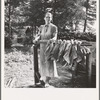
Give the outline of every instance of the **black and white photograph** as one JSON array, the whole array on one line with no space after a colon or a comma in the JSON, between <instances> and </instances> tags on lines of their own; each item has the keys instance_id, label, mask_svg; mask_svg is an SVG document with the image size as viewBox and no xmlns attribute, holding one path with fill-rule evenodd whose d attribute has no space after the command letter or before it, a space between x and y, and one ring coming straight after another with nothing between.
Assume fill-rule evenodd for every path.
<instances>
[{"instance_id":1,"label":"black and white photograph","mask_svg":"<svg viewBox=\"0 0 100 100\"><path fill-rule=\"evenodd\" d=\"M96 56L97 46L96 48L97 38L97 0L4 0L4 64L3 68L4 72L4 88L61 88L96 88L96 75L97 65L96 60L97 62Z\"/></svg>"},{"instance_id":2,"label":"black and white photograph","mask_svg":"<svg viewBox=\"0 0 100 100\"><path fill-rule=\"evenodd\" d=\"M100 73L99 64L99 0L1 0L1 96L1 100L99 100L99 77Z\"/></svg>"}]
</instances>

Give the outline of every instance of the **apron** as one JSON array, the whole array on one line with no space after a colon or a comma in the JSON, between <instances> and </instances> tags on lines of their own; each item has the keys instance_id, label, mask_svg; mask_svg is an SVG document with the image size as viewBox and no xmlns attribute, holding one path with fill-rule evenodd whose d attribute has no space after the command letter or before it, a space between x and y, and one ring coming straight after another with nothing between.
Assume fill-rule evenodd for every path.
<instances>
[{"instance_id":1,"label":"apron","mask_svg":"<svg viewBox=\"0 0 100 100\"><path fill-rule=\"evenodd\" d=\"M56 63L52 60L47 60L45 54L46 47L47 43L41 43L40 46L40 71L41 77L44 81L46 78L47 77L53 77L57 76L57 70L58 69L54 68L54 64L56 67ZM41 40L48 40L52 38L53 38L53 34L51 30L52 26L52 24L49 24L48 28L46 31L46 27L44 24L41 31Z\"/></svg>"}]
</instances>

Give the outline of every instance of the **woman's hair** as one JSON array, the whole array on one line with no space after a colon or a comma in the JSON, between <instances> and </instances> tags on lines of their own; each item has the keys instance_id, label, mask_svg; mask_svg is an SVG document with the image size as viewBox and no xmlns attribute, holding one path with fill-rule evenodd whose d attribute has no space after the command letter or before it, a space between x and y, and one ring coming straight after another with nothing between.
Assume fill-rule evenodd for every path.
<instances>
[{"instance_id":1,"label":"woman's hair","mask_svg":"<svg viewBox=\"0 0 100 100\"><path fill-rule=\"evenodd\" d=\"M46 11L45 16L48 15L50 15L52 19L53 17L52 13L48 12L47 13Z\"/></svg>"}]
</instances>

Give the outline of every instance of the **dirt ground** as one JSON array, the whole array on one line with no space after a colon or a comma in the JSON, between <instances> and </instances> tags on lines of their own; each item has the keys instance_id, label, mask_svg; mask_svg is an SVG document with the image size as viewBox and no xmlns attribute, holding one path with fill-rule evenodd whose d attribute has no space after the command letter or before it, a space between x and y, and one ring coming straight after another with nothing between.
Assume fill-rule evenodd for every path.
<instances>
[{"instance_id":1,"label":"dirt ground","mask_svg":"<svg viewBox=\"0 0 100 100\"><path fill-rule=\"evenodd\" d=\"M16 47L18 48L6 49L5 50L5 57L4 62L5 60L4 73L4 86L7 88L26 88L26 87L34 85L34 72L33 68L34 70L33 61L34 61L33 58L32 48L28 47ZM62 66L58 61L57 66L57 68L59 77L52 78L50 81L50 84L56 88L86 88L87 86L86 75L83 73L78 73L77 77L73 79L72 78L72 72L67 70L66 67L62 67ZM95 44L93 41L92 46L91 48L90 46L91 52L92 50L93 63L95 66L96 68L96 57ZM94 76L93 83L93 87L95 87L95 73ZM95 67L94 70L96 69Z\"/></svg>"}]
</instances>

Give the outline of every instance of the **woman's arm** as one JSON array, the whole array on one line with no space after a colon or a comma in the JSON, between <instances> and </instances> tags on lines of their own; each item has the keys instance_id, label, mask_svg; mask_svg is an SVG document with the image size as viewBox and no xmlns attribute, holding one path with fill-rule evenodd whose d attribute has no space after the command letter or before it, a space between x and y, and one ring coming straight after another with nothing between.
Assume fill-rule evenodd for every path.
<instances>
[{"instance_id":1,"label":"woman's arm","mask_svg":"<svg viewBox=\"0 0 100 100\"><path fill-rule=\"evenodd\" d=\"M57 40L57 37L58 29L55 25L52 29L53 38L52 36L51 40Z\"/></svg>"},{"instance_id":2,"label":"woman's arm","mask_svg":"<svg viewBox=\"0 0 100 100\"><path fill-rule=\"evenodd\" d=\"M35 39L34 38L33 43L35 43L41 39L41 36L42 26L42 24L39 28L38 34L36 34Z\"/></svg>"}]
</instances>

